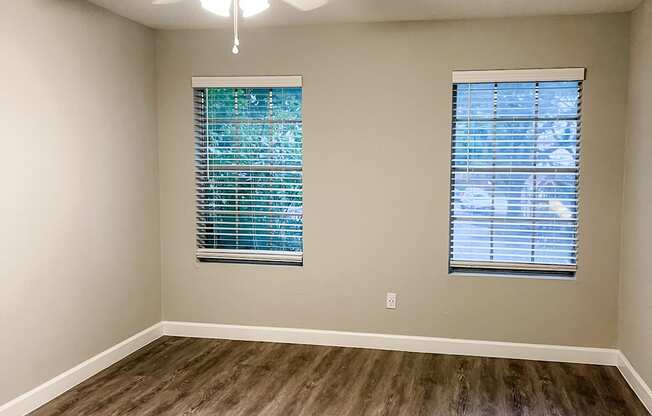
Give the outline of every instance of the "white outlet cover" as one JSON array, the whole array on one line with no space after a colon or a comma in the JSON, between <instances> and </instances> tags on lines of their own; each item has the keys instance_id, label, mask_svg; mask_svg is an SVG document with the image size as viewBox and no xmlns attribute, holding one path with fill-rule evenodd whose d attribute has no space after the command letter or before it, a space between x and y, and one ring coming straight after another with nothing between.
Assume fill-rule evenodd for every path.
<instances>
[{"instance_id":1,"label":"white outlet cover","mask_svg":"<svg viewBox=\"0 0 652 416\"><path fill-rule=\"evenodd\" d=\"M386 296L386 308L389 309L396 309L397 305L397 297L396 293L388 292Z\"/></svg>"}]
</instances>

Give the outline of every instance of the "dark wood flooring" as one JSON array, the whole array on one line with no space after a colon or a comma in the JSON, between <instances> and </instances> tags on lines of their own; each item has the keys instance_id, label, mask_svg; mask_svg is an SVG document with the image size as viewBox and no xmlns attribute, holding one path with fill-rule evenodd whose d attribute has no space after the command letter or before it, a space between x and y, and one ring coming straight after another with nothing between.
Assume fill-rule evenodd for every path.
<instances>
[{"instance_id":1,"label":"dark wood flooring","mask_svg":"<svg viewBox=\"0 0 652 416\"><path fill-rule=\"evenodd\" d=\"M100 373L37 410L31 415L203 415L353 415L473 415L481 416L547 415L554 416L649 415L614 367L385 351L376 350L168 337L163 337Z\"/></svg>"}]
</instances>

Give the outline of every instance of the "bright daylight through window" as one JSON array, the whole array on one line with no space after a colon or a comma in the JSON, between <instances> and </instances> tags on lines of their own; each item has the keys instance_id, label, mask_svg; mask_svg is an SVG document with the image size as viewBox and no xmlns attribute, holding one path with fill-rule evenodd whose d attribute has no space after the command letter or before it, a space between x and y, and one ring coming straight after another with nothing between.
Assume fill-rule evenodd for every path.
<instances>
[{"instance_id":1,"label":"bright daylight through window","mask_svg":"<svg viewBox=\"0 0 652 416\"><path fill-rule=\"evenodd\" d=\"M197 257L201 260L303 264L303 233L302 90L300 77L245 77L241 78L193 78L196 149L197 217Z\"/></svg>"},{"instance_id":2,"label":"bright daylight through window","mask_svg":"<svg viewBox=\"0 0 652 416\"><path fill-rule=\"evenodd\" d=\"M571 277L575 275L577 260L578 195L582 81L584 77L584 69L562 70L496 71L462 71L454 75L453 99L450 236L449 268L451 272L530 274Z\"/></svg>"}]
</instances>

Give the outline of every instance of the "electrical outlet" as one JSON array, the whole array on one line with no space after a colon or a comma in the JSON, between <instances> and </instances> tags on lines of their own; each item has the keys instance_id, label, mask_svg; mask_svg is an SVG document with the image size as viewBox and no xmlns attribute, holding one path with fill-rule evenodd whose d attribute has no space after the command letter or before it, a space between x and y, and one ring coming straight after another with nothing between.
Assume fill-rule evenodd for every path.
<instances>
[{"instance_id":1,"label":"electrical outlet","mask_svg":"<svg viewBox=\"0 0 652 416\"><path fill-rule=\"evenodd\" d=\"M386 308L389 309L396 309L397 305L396 293L387 292L386 297Z\"/></svg>"}]
</instances>

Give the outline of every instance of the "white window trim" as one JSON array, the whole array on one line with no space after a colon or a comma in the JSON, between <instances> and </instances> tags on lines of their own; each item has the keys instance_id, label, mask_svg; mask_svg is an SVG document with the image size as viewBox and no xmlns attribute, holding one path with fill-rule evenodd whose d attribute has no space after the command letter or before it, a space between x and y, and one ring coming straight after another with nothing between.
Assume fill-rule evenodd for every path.
<instances>
[{"instance_id":1,"label":"white window trim","mask_svg":"<svg viewBox=\"0 0 652 416\"><path fill-rule=\"evenodd\" d=\"M490 82L494 83L499 82L535 82L558 81L581 81L585 80L586 68L554 68L550 69L532 69L508 70L452 71L452 83L485 83Z\"/></svg>"},{"instance_id":2,"label":"white window trim","mask_svg":"<svg viewBox=\"0 0 652 416\"><path fill-rule=\"evenodd\" d=\"M261 264L303 265L303 252L259 250L221 249L215 249L195 248L195 257L199 262L210 261ZM302 76L230 76L226 77L192 77L192 89L220 88L303 88ZM199 225L195 220L195 231Z\"/></svg>"},{"instance_id":3,"label":"white window trim","mask_svg":"<svg viewBox=\"0 0 652 416\"><path fill-rule=\"evenodd\" d=\"M258 87L267 88L294 87L302 87L302 76L238 76L234 77L192 77L192 88L254 88Z\"/></svg>"},{"instance_id":4,"label":"white window trim","mask_svg":"<svg viewBox=\"0 0 652 416\"><path fill-rule=\"evenodd\" d=\"M452 84L520 82L586 81L586 68L572 68L530 69L506 70L486 70L452 71ZM556 270L562 273L571 272L573 276L558 276L554 274L536 276L534 272L547 271L548 265L529 264L525 265L521 263L514 264L514 269L532 273L520 275L503 271L505 263L500 265L489 262L457 261L451 259L449 253L449 275L453 276L531 278L539 278L549 280L576 280L577 264L571 266L555 265ZM496 270L496 273L483 271L473 271L472 267L467 271L451 271L451 267L456 266L462 268L473 263L477 266L483 265L486 270ZM576 239L576 248L579 252L579 235ZM579 221L576 222L577 232L579 234ZM577 193L579 194L579 187Z\"/></svg>"},{"instance_id":5,"label":"white window trim","mask_svg":"<svg viewBox=\"0 0 652 416\"><path fill-rule=\"evenodd\" d=\"M234 249L196 249L196 256L200 259L228 260L249 261L277 262L282 263L299 264L303 262L303 252L291 252L269 251L238 250Z\"/></svg>"}]
</instances>

